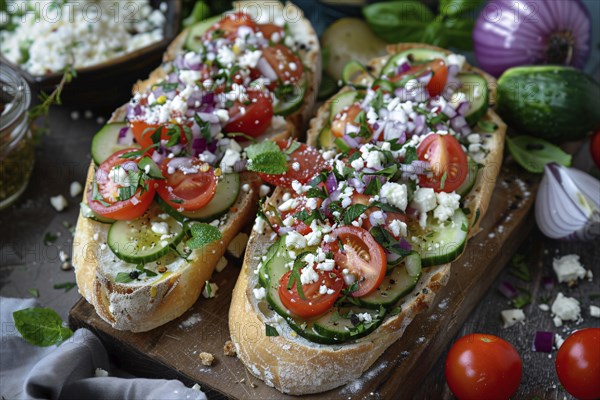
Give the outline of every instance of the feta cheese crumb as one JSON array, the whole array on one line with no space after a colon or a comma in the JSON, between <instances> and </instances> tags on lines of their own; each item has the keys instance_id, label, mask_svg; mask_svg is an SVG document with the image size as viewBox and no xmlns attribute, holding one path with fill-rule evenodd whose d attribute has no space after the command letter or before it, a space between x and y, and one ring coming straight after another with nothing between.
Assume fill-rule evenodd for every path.
<instances>
[{"instance_id":1,"label":"feta cheese crumb","mask_svg":"<svg viewBox=\"0 0 600 400\"><path fill-rule=\"evenodd\" d=\"M51 205L54 207L57 212L60 212L64 210L68 205L67 201L63 195L56 195L58 196L51 197L50 200Z\"/></svg>"},{"instance_id":2,"label":"feta cheese crumb","mask_svg":"<svg viewBox=\"0 0 600 400\"><path fill-rule=\"evenodd\" d=\"M265 288L261 287L259 288L257 288L253 289L253 291L254 295L257 300L260 300L266 297L266 292Z\"/></svg>"},{"instance_id":3,"label":"feta cheese crumb","mask_svg":"<svg viewBox=\"0 0 600 400\"><path fill-rule=\"evenodd\" d=\"M407 205L408 201L407 194L407 189L406 185L391 182L387 182L382 186L380 194L382 200L384 199L389 204L405 212Z\"/></svg>"},{"instance_id":4,"label":"feta cheese crumb","mask_svg":"<svg viewBox=\"0 0 600 400\"><path fill-rule=\"evenodd\" d=\"M546 304L539 304L539 306L538 306L540 310L545 311L549 311L550 309L550 307Z\"/></svg>"},{"instance_id":5,"label":"feta cheese crumb","mask_svg":"<svg viewBox=\"0 0 600 400\"><path fill-rule=\"evenodd\" d=\"M453 192L451 193L439 192L441 193L436 193L437 202L439 205L435 208L434 213L434 217L438 219L440 222L444 222L453 216L455 212L460 206L460 195Z\"/></svg>"},{"instance_id":6,"label":"feta cheese crumb","mask_svg":"<svg viewBox=\"0 0 600 400\"><path fill-rule=\"evenodd\" d=\"M152 232L153 232L160 235L165 235L169 234L169 227L168 223L164 222L152 222L151 224L151 228Z\"/></svg>"},{"instance_id":7,"label":"feta cheese crumb","mask_svg":"<svg viewBox=\"0 0 600 400\"><path fill-rule=\"evenodd\" d=\"M579 319L581 311L579 302L576 298L565 297L562 292L559 292L555 300L552 305L551 309L553 314L562 321L575 321Z\"/></svg>"},{"instance_id":8,"label":"feta cheese crumb","mask_svg":"<svg viewBox=\"0 0 600 400\"><path fill-rule=\"evenodd\" d=\"M101 368L96 368L95 371L95 377L108 377L109 375L109 373L105 370Z\"/></svg>"},{"instance_id":9,"label":"feta cheese crumb","mask_svg":"<svg viewBox=\"0 0 600 400\"><path fill-rule=\"evenodd\" d=\"M78 182L77 181L73 181L70 185L70 195L71 197L75 197L82 193L83 188L82 185Z\"/></svg>"},{"instance_id":10,"label":"feta cheese crumb","mask_svg":"<svg viewBox=\"0 0 600 400\"><path fill-rule=\"evenodd\" d=\"M221 257L216 266L216 268L215 268L217 272L222 272L226 267L228 263L227 259L225 257Z\"/></svg>"},{"instance_id":11,"label":"feta cheese crumb","mask_svg":"<svg viewBox=\"0 0 600 400\"><path fill-rule=\"evenodd\" d=\"M554 339L556 348L559 349L561 349L560 348L564 342L564 340L561 335L557 334L555 334Z\"/></svg>"},{"instance_id":12,"label":"feta cheese crumb","mask_svg":"<svg viewBox=\"0 0 600 400\"><path fill-rule=\"evenodd\" d=\"M559 283L566 282L575 282L579 279L583 279L586 275L586 271L583 267L579 260L580 259L579 255L574 254L570 254L553 260L553 268L557 276Z\"/></svg>"},{"instance_id":13,"label":"feta cheese crumb","mask_svg":"<svg viewBox=\"0 0 600 400\"><path fill-rule=\"evenodd\" d=\"M372 322L372 318L371 314L364 312L366 313L360 313L356 314L356 315L362 323L363 322L369 323Z\"/></svg>"},{"instance_id":14,"label":"feta cheese crumb","mask_svg":"<svg viewBox=\"0 0 600 400\"><path fill-rule=\"evenodd\" d=\"M217 292L219 288L217 284L206 281L202 294L205 298L212 298L216 297Z\"/></svg>"},{"instance_id":15,"label":"feta cheese crumb","mask_svg":"<svg viewBox=\"0 0 600 400\"><path fill-rule=\"evenodd\" d=\"M407 224L402 221L398 219L396 219L391 222L390 222L388 226L395 237L406 237L407 235Z\"/></svg>"},{"instance_id":16,"label":"feta cheese crumb","mask_svg":"<svg viewBox=\"0 0 600 400\"><path fill-rule=\"evenodd\" d=\"M307 241L305 237L296 231L290 231L286 236L286 246L288 249L291 248L299 250L306 248L307 244Z\"/></svg>"},{"instance_id":17,"label":"feta cheese crumb","mask_svg":"<svg viewBox=\"0 0 600 400\"><path fill-rule=\"evenodd\" d=\"M261 185L259 191L259 195L260 197L264 197L268 195L269 194L271 189L269 186L265 185Z\"/></svg>"},{"instance_id":18,"label":"feta cheese crumb","mask_svg":"<svg viewBox=\"0 0 600 400\"><path fill-rule=\"evenodd\" d=\"M503 322L503 328L508 328L514 325L518 322L525 321L525 315L523 310L519 309L513 309L501 311L501 315Z\"/></svg>"},{"instance_id":19,"label":"feta cheese crumb","mask_svg":"<svg viewBox=\"0 0 600 400\"><path fill-rule=\"evenodd\" d=\"M589 311L590 315L591 316L595 318L600 318L600 307L594 305L590 305Z\"/></svg>"},{"instance_id":20,"label":"feta cheese crumb","mask_svg":"<svg viewBox=\"0 0 600 400\"><path fill-rule=\"evenodd\" d=\"M319 274L311 267L313 266L307 266L302 269L300 279L302 284L304 285L314 283L318 281L319 279Z\"/></svg>"}]
</instances>

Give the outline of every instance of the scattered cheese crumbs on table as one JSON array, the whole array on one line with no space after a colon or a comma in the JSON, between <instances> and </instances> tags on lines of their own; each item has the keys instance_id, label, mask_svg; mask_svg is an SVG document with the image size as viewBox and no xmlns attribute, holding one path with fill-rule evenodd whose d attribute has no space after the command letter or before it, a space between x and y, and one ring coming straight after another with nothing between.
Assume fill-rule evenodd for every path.
<instances>
[{"instance_id":1,"label":"scattered cheese crumbs on table","mask_svg":"<svg viewBox=\"0 0 600 400\"><path fill-rule=\"evenodd\" d=\"M193 390L197 391L201 391L201 387L200 385L196 383L197 384L195 384L190 388Z\"/></svg>"},{"instance_id":2,"label":"scattered cheese crumbs on table","mask_svg":"<svg viewBox=\"0 0 600 400\"><path fill-rule=\"evenodd\" d=\"M246 233L241 232L232 240L227 248L227 252L236 258L240 258L243 255L247 245L249 237Z\"/></svg>"},{"instance_id":3,"label":"scattered cheese crumbs on table","mask_svg":"<svg viewBox=\"0 0 600 400\"><path fill-rule=\"evenodd\" d=\"M83 189L82 185L78 182L77 181L73 181L70 185L70 195L71 197L75 197L82 193Z\"/></svg>"},{"instance_id":4,"label":"scattered cheese crumbs on table","mask_svg":"<svg viewBox=\"0 0 600 400\"><path fill-rule=\"evenodd\" d=\"M202 365L207 366L211 366L213 363L215 359L214 355L210 353L205 352L201 352L199 355L199 358Z\"/></svg>"},{"instance_id":5,"label":"scattered cheese crumbs on table","mask_svg":"<svg viewBox=\"0 0 600 400\"><path fill-rule=\"evenodd\" d=\"M64 210L68 205L68 203L64 196L60 195L56 195L58 196L51 197L50 200L51 205L55 208L57 212L60 212Z\"/></svg>"},{"instance_id":6,"label":"scattered cheese crumbs on table","mask_svg":"<svg viewBox=\"0 0 600 400\"><path fill-rule=\"evenodd\" d=\"M215 268L217 272L221 272L227 267L228 261L225 257L221 257L217 264L216 268Z\"/></svg>"},{"instance_id":7,"label":"scattered cheese crumbs on table","mask_svg":"<svg viewBox=\"0 0 600 400\"><path fill-rule=\"evenodd\" d=\"M525 315L522 309L512 309L510 310L505 310L501 311L501 315L503 322L503 328L508 328L514 325L518 322L525 321Z\"/></svg>"},{"instance_id":8,"label":"scattered cheese crumbs on table","mask_svg":"<svg viewBox=\"0 0 600 400\"><path fill-rule=\"evenodd\" d=\"M551 307L552 312L555 316L553 320L554 324L558 327L562 325L562 321L577 321L580 317L581 310L579 301L574 298L564 296L562 292L559 292L556 298Z\"/></svg>"},{"instance_id":9,"label":"scattered cheese crumbs on table","mask_svg":"<svg viewBox=\"0 0 600 400\"><path fill-rule=\"evenodd\" d=\"M218 290L219 289L217 284L206 281L202 294L205 298L213 298L215 297Z\"/></svg>"},{"instance_id":10,"label":"scattered cheese crumbs on table","mask_svg":"<svg viewBox=\"0 0 600 400\"><path fill-rule=\"evenodd\" d=\"M550 309L549 305L545 304L539 304L539 309L541 309L543 311L549 311Z\"/></svg>"},{"instance_id":11,"label":"scattered cheese crumbs on table","mask_svg":"<svg viewBox=\"0 0 600 400\"><path fill-rule=\"evenodd\" d=\"M558 350L564 342L564 340L561 335L557 334L555 334L554 339L555 345Z\"/></svg>"},{"instance_id":12,"label":"scattered cheese crumbs on table","mask_svg":"<svg viewBox=\"0 0 600 400\"><path fill-rule=\"evenodd\" d=\"M591 316L596 318L600 318L600 307L594 305L590 305L590 307L589 311Z\"/></svg>"},{"instance_id":13,"label":"scattered cheese crumbs on table","mask_svg":"<svg viewBox=\"0 0 600 400\"><path fill-rule=\"evenodd\" d=\"M579 279L583 279L586 275L586 271L583 267L579 260L579 255L574 254L570 254L553 260L553 268L556 274L559 283L565 282L570 283L576 282Z\"/></svg>"},{"instance_id":14,"label":"scattered cheese crumbs on table","mask_svg":"<svg viewBox=\"0 0 600 400\"><path fill-rule=\"evenodd\" d=\"M105 370L101 368L96 368L95 371L95 376L98 377L105 377L109 376L109 373Z\"/></svg>"},{"instance_id":15,"label":"scattered cheese crumbs on table","mask_svg":"<svg viewBox=\"0 0 600 400\"><path fill-rule=\"evenodd\" d=\"M223 350L224 351L224 355L227 356L231 357L236 356L236 351L235 346L231 340L229 340L225 342Z\"/></svg>"},{"instance_id":16,"label":"scattered cheese crumbs on table","mask_svg":"<svg viewBox=\"0 0 600 400\"><path fill-rule=\"evenodd\" d=\"M61 264L61 270L66 271L67 271L71 270L72 266L70 262L66 261Z\"/></svg>"},{"instance_id":17,"label":"scattered cheese crumbs on table","mask_svg":"<svg viewBox=\"0 0 600 400\"><path fill-rule=\"evenodd\" d=\"M62 250L60 250L59 253L59 258L61 262L64 262L68 260L69 258L67 254L67 253Z\"/></svg>"},{"instance_id":18,"label":"scattered cheese crumbs on table","mask_svg":"<svg viewBox=\"0 0 600 400\"><path fill-rule=\"evenodd\" d=\"M75 121L79 119L80 117L80 115L78 111L72 111L70 115L71 119Z\"/></svg>"}]
</instances>

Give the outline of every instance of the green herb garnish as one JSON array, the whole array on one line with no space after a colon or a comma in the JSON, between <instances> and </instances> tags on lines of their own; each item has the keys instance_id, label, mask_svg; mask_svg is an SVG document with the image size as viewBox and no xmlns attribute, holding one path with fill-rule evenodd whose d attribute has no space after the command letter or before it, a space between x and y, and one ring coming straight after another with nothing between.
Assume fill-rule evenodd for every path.
<instances>
[{"instance_id":1,"label":"green herb garnish","mask_svg":"<svg viewBox=\"0 0 600 400\"><path fill-rule=\"evenodd\" d=\"M13 313L13 318L17 329L24 339L31 344L45 347L60 343L72 336L73 332L68 327L64 327L62 319L54 310L47 308L27 308Z\"/></svg>"},{"instance_id":2,"label":"green herb garnish","mask_svg":"<svg viewBox=\"0 0 600 400\"><path fill-rule=\"evenodd\" d=\"M222 237L221 231L217 228L211 225L204 223L196 223L190 226L190 231L192 238L187 241L187 246L191 249L198 249L203 247L208 244L216 241L221 239Z\"/></svg>"}]
</instances>

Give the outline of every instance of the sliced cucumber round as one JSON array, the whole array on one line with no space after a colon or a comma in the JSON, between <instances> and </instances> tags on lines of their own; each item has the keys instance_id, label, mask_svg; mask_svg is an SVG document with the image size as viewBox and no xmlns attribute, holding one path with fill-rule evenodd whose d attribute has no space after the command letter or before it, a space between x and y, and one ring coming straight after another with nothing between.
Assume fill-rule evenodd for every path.
<instances>
[{"instance_id":1,"label":"sliced cucumber round","mask_svg":"<svg viewBox=\"0 0 600 400\"><path fill-rule=\"evenodd\" d=\"M187 50L197 52L202 49L203 45L202 37L205 32L213 25L221 20L222 16L218 15L199 22L191 26L188 34L185 40L184 47Z\"/></svg>"},{"instance_id":2,"label":"sliced cucumber round","mask_svg":"<svg viewBox=\"0 0 600 400\"><path fill-rule=\"evenodd\" d=\"M120 130L128 125L124 123L109 123L101 128L94 136L92 140L91 153L94 161L96 165L100 165L114 153L117 151L132 147L139 148L139 146L134 142L126 145L118 144Z\"/></svg>"},{"instance_id":3,"label":"sliced cucumber round","mask_svg":"<svg viewBox=\"0 0 600 400\"><path fill-rule=\"evenodd\" d=\"M342 80L346 86L347 85L352 86L357 89L367 89L372 84L374 79L371 74L365 66L357 61L351 59L344 67L342 74ZM361 76L361 81L358 83L354 81Z\"/></svg>"},{"instance_id":4,"label":"sliced cucumber round","mask_svg":"<svg viewBox=\"0 0 600 400\"><path fill-rule=\"evenodd\" d=\"M82 202L81 201L80 206L81 215L85 217L101 223L103 223L110 224L115 222L115 220L113 219L107 218L100 215L96 213L90 208L88 204Z\"/></svg>"},{"instance_id":5,"label":"sliced cucumber round","mask_svg":"<svg viewBox=\"0 0 600 400\"><path fill-rule=\"evenodd\" d=\"M334 119L336 115L340 113L344 108L351 106L354 102L360 98L358 91L347 91L341 93L334 97L330 101L330 123Z\"/></svg>"},{"instance_id":6,"label":"sliced cucumber round","mask_svg":"<svg viewBox=\"0 0 600 400\"><path fill-rule=\"evenodd\" d=\"M441 223L436 220L431 215L428 219L424 232L419 235L419 237L412 241L413 248L419 252L421 256L421 263L422 267L445 264L454 260L461 254L465 246L467 239L469 222L466 216L462 210L457 209L453 217L445 222Z\"/></svg>"},{"instance_id":7,"label":"sliced cucumber round","mask_svg":"<svg viewBox=\"0 0 600 400\"><path fill-rule=\"evenodd\" d=\"M278 99L278 103L274 107L274 114L281 116L288 116L301 107L304 101L307 85L307 81L305 76L298 85L293 85L294 89L293 92L288 95L283 99Z\"/></svg>"},{"instance_id":8,"label":"sliced cucumber round","mask_svg":"<svg viewBox=\"0 0 600 400\"><path fill-rule=\"evenodd\" d=\"M467 176L462 184L456 189L456 193L463 197L467 195L472 189L476 183L480 167L480 165L476 162L468 155L468 172Z\"/></svg>"},{"instance_id":9,"label":"sliced cucumber round","mask_svg":"<svg viewBox=\"0 0 600 400\"><path fill-rule=\"evenodd\" d=\"M416 286L421 274L421 262L420 257L416 252L405 257L400 264L393 269L389 275L386 275L382 283L376 291L366 296L361 297L357 299L364 307L378 309L382 306L386 308L393 307L400 299L408 294Z\"/></svg>"},{"instance_id":10,"label":"sliced cucumber round","mask_svg":"<svg viewBox=\"0 0 600 400\"><path fill-rule=\"evenodd\" d=\"M188 220L196 220L204 222L211 222L227 213L237 200L240 188L240 176L235 172L230 174L224 174L222 179L218 183L215 195L211 201L204 207L196 211L179 211L173 208L158 196L156 198L159 205L164 211L176 219L181 222Z\"/></svg>"},{"instance_id":11,"label":"sliced cucumber round","mask_svg":"<svg viewBox=\"0 0 600 400\"><path fill-rule=\"evenodd\" d=\"M313 322L314 331L321 336L332 339L335 343L339 343L360 338L370 333L378 327L384 319L384 315L380 315L379 311L354 306L352 307L334 307L325 314L320 317ZM359 313L362 317L363 321L358 317ZM369 319L364 320L367 314Z\"/></svg>"},{"instance_id":12,"label":"sliced cucumber round","mask_svg":"<svg viewBox=\"0 0 600 400\"><path fill-rule=\"evenodd\" d=\"M461 86L456 92L463 93L470 104L470 108L465 118L471 127L473 126L478 122L480 118L486 114L489 104L489 93L487 80L480 75L475 73L468 73L460 72L457 77L461 84ZM456 108L459 104L454 104L452 100L456 101L460 98L454 95L450 101Z\"/></svg>"},{"instance_id":13,"label":"sliced cucumber round","mask_svg":"<svg viewBox=\"0 0 600 400\"><path fill-rule=\"evenodd\" d=\"M335 147L334 143L334 139L331 130L329 126L326 126L320 133L317 142L318 148L325 149L330 149Z\"/></svg>"},{"instance_id":14,"label":"sliced cucumber round","mask_svg":"<svg viewBox=\"0 0 600 400\"><path fill-rule=\"evenodd\" d=\"M435 50L416 48L414 49L410 49L397 54L390 58L390 59L383 68L380 76L386 76L395 75L398 67L403 60L410 60L414 62L420 62L429 61L435 59L441 59L447 61L446 54Z\"/></svg>"},{"instance_id":15,"label":"sliced cucumber round","mask_svg":"<svg viewBox=\"0 0 600 400\"><path fill-rule=\"evenodd\" d=\"M173 246L177 246L184 236L183 225L174 218L163 213L159 207L154 205L141 217L131 221L116 221L110 228L108 233L107 244L116 256L126 262L137 264L143 264L154 261L170 252Z\"/></svg>"}]
</instances>

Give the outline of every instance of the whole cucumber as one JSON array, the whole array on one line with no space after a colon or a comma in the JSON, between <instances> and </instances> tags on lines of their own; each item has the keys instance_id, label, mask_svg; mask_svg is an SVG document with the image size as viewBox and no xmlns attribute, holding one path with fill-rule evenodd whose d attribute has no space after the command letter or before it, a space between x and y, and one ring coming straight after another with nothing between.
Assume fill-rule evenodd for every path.
<instances>
[{"instance_id":1,"label":"whole cucumber","mask_svg":"<svg viewBox=\"0 0 600 400\"><path fill-rule=\"evenodd\" d=\"M600 85L591 77L579 70L570 67L558 66L525 66L508 69L498 80L497 95L497 111L506 122L520 134L528 134L557 142L575 140L579 139L600 128Z\"/></svg>"}]
</instances>

